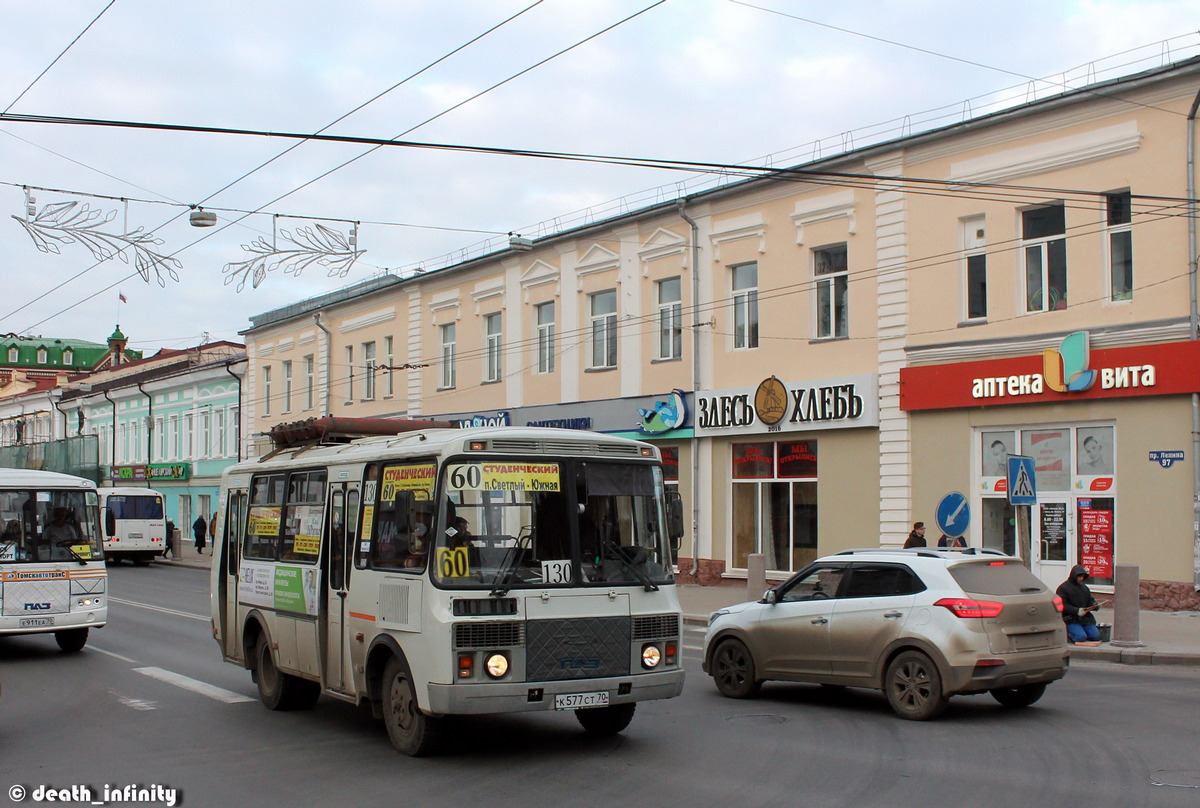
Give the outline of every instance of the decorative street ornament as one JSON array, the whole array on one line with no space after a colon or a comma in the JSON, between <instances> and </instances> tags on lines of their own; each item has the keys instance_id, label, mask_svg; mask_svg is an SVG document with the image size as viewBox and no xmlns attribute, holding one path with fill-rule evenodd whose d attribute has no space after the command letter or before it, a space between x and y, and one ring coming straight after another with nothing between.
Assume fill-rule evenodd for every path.
<instances>
[{"instance_id":1,"label":"decorative street ornament","mask_svg":"<svg viewBox=\"0 0 1200 808\"><path fill-rule=\"evenodd\" d=\"M30 196L27 206L26 218L12 216L30 235L37 249L45 253L61 254L60 245L79 243L88 249L96 260L101 261L117 258L128 264L132 253L134 266L145 281L149 282L152 269L160 286L166 286L165 276L177 282L179 278L177 271L182 265L178 259L159 253L150 247L163 244L163 240L139 227L123 233L104 232L101 228L116 219L117 211L104 211L76 201L47 204L38 211Z\"/></svg>"},{"instance_id":2,"label":"decorative street ornament","mask_svg":"<svg viewBox=\"0 0 1200 808\"><path fill-rule=\"evenodd\" d=\"M235 282L240 293L249 279L253 288L258 288L268 273L278 270L297 276L313 265L326 267L329 278L346 277L355 262L366 251L357 249L357 227L352 225L349 237L318 222L312 227L301 227L292 232L281 228L274 244L261 237L241 248L254 256L244 261L227 263L222 271L226 274L225 285Z\"/></svg>"}]
</instances>

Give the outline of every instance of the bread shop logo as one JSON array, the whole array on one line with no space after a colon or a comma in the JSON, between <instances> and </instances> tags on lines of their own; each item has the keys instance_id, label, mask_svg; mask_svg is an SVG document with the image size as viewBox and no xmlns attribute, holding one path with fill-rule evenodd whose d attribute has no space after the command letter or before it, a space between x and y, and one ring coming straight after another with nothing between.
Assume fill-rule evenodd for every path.
<instances>
[{"instance_id":1,"label":"bread shop logo","mask_svg":"<svg viewBox=\"0 0 1200 808\"><path fill-rule=\"evenodd\" d=\"M1089 333L1082 331L1071 334L1064 338L1057 349L1051 348L1045 349L1042 356L1043 364L1042 373L976 378L972 381L972 398L1016 397L1041 394L1047 390L1062 393L1082 392L1090 389L1099 381L1102 390L1126 388L1153 387L1156 383L1156 367L1150 364L1090 369Z\"/></svg>"}]
</instances>

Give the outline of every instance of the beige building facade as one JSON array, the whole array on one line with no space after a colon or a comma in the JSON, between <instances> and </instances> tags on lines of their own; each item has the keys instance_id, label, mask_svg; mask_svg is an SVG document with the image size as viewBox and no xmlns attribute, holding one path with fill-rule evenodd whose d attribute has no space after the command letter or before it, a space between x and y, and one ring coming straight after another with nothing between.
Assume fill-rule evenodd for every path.
<instances>
[{"instance_id":1,"label":"beige building facade","mask_svg":"<svg viewBox=\"0 0 1200 808\"><path fill-rule=\"evenodd\" d=\"M261 435L277 423L325 415L550 424L629 434L660 445L692 518L678 558L681 577L708 583L744 580L750 554L764 555L771 578L781 578L822 554L853 547L900 545L914 520L962 534L968 545L1023 552L1039 575L1057 585L1075 562L1089 565L1102 592L1116 564L1137 564L1150 606L1197 608L1195 394L1200 392L1200 353L1196 353L1193 102L1200 87L1200 62L1192 60L639 210L448 268L406 277L385 276L251 318L243 429L246 457L266 450ZM1030 457L1036 501L1028 507L1009 504L1009 456Z\"/></svg>"}]
</instances>

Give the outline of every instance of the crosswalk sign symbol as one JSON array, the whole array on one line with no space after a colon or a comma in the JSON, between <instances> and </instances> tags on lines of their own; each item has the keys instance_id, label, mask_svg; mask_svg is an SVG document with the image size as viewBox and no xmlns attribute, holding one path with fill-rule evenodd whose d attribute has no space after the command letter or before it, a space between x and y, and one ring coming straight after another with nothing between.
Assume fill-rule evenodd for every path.
<instances>
[{"instance_id":1,"label":"crosswalk sign symbol","mask_svg":"<svg viewBox=\"0 0 1200 808\"><path fill-rule=\"evenodd\" d=\"M1031 505L1036 504L1036 479L1033 458L1024 456L1008 456L1007 478L1008 498L1011 505Z\"/></svg>"}]
</instances>

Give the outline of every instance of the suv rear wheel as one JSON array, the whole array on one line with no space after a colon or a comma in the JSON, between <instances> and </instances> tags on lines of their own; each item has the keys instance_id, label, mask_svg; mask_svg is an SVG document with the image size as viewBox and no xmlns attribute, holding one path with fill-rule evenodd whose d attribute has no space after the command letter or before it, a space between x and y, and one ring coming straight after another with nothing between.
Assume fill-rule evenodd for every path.
<instances>
[{"instance_id":1,"label":"suv rear wheel","mask_svg":"<svg viewBox=\"0 0 1200 808\"><path fill-rule=\"evenodd\" d=\"M1035 683L1006 688L993 689L990 692L997 702L1006 707L1013 708L1022 708L1032 705L1041 698L1047 687L1046 683Z\"/></svg>"},{"instance_id":2,"label":"suv rear wheel","mask_svg":"<svg viewBox=\"0 0 1200 808\"><path fill-rule=\"evenodd\" d=\"M928 656L918 651L905 651L898 655L888 666L884 684L886 696L894 712L902 718L910 720L928 720L936 717L944 711L949 698L943 693L941 677L936 665Z\"/></svg>"}]
</instances>

